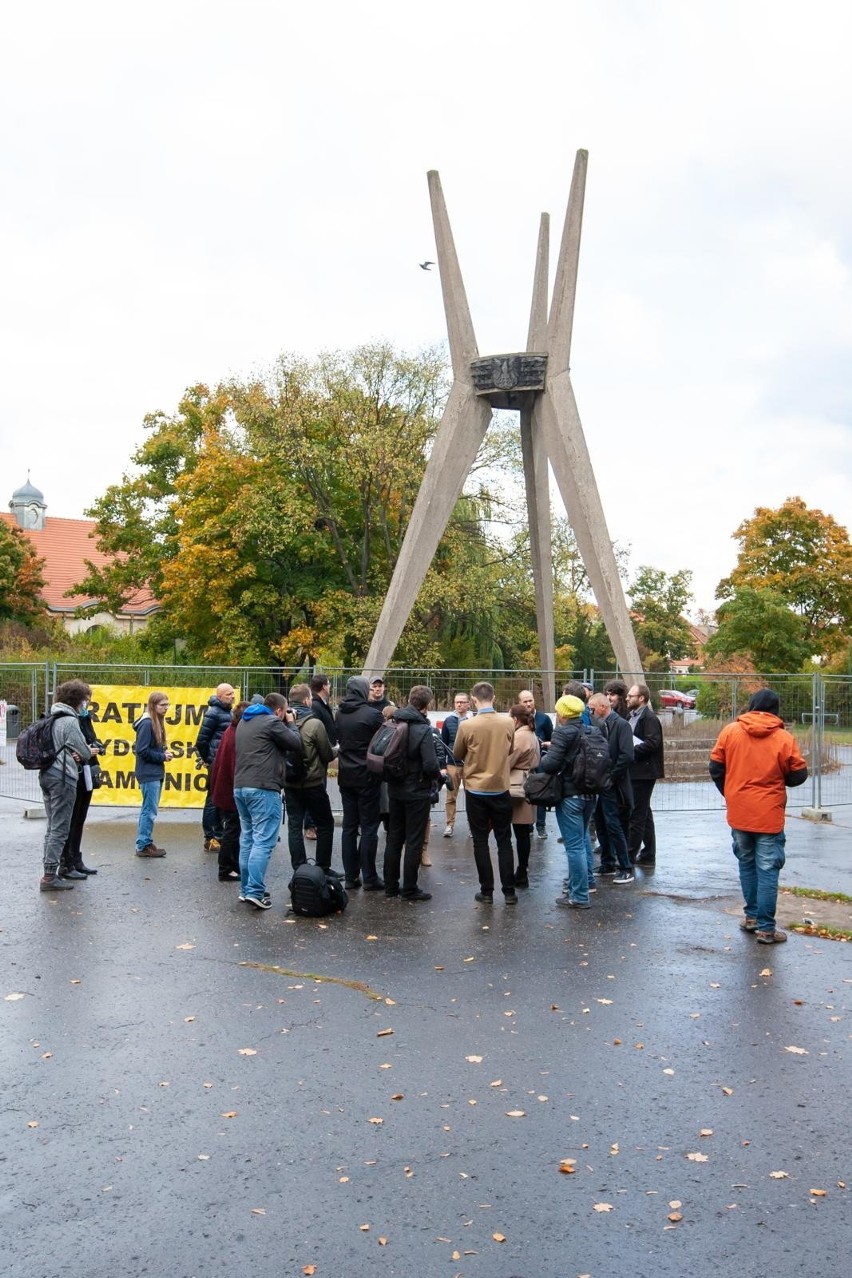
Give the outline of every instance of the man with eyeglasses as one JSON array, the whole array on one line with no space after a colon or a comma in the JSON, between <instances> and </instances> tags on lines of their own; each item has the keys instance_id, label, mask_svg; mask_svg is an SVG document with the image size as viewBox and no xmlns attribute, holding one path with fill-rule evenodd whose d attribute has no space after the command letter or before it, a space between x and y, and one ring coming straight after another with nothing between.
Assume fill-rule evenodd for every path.
<instances>
[{"instance_id":1,"label":"man with eyeglasses","mask_svg":"<svg viewBox=\"0 0 852 1278\"><path fill-rule=\"evenodd\" d=\"M628 720L633 734L634 758L629 768L634 804L629 820L628 833L628 848L632 862L648 867L656 863L656 843L654 817L651 808L651 799L656 780L664 777L664 745L662 727L650 704L651 690L644 684L632 684L627 693Z\"/></svg>"}]
</instances>

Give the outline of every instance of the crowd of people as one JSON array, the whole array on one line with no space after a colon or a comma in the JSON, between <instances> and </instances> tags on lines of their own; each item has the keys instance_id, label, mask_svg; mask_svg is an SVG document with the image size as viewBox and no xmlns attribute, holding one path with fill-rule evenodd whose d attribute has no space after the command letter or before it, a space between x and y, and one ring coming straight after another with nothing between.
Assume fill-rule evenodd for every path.
<instances>
[{"instance_id":1,"label":"crowd of people","mask_svg":"<svg viewBox=\"0 0 852 1278\"><path fill-rule=\"evenodd\" d=\"M589 910L599 876L609 876L616 887L634 883L633 865L656 865L656 834L651 803L654 786L664 775L664 735L646 684L611 679L599 693L577 680L565 684L553 717L536 708L534 694L525 689L506 714L496 710L494 687L481 680L468 693L458 692L438 731L427 716L434 692L426 685L412 686L405 707L393 705L382 678L351 677L335 712L331 709L329 677L318 674L289 690L237 702L235 688L223 682L210 699L194 748L210 775L202 823L205 849L218 854L219 879L239 883L239 900L261 911L272 907L265 874L285 818L288 850L293 871L308 860L306 840L315 842L315 864L342 881L347 891L379 892L414 904L431 900L418 875L428 860L431 814L442 787L447 786L445 838L454 837L459 791L465 789L467 822L479 881L476 902L493 904L496 882L489 840L494 839L500 890L506 906L517 905L519 889L528 889L533 833L546 838L546 808L532 806L524 785L531 773L557 774L561 780L554 811L567 862L560 907ZM778 873L783 864L785 786L802 784L808 773L792 735L783 728L777 695L766 688L753 696L747 712L722 731L711 755L710 774L725 798L744 898L744 929L766 944L787 939L775 926ZM79 679L58 686L53 704L55 759L39 774L48 820L41 891L66 890L95 872L82 861L81 839L101 749L89 713L90 687ZM135 775L142 798L135 848L138 857L163 858L167 851L154 842L154 826L170 751L166 734L167 692L154 691L135 726ZM400 728L401 756L386 775L372 750L379 730L388 719ZM584 785L573 763L590 735L606 768L603 784ZM342 811L341 872L332 866L335 825L327 787L329 767L335 760ZM383 863L378 867L379 829L385 827ZM593 831L601 860L594 862Z\"/></svg>"}]
</instances>

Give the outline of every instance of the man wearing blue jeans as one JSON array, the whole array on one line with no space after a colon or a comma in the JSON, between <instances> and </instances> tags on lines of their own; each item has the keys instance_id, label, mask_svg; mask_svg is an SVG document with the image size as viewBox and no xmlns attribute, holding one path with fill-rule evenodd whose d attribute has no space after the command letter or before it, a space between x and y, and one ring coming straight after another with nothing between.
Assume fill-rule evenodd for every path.
<instances>
[{"instance_id":1,"label":"man wearing blue jeans","mask_svg":"<svg viewBox=\"0 0 852 1278\"><path fill-rule=\"evenodd\" d=\"M761 944L784 943L788 935L777 928L775 919L779 874L785 862L785 826L786 788L803 784L809 774L794 737L784 727L778 696L770 689L762 689L751 697L746 712L722 729L710 756L709 770L713 781L724 796L744 901L744 918L740 925L743 931L753 933Z\"/></svg>"},{"instance_id":2,"label":"man wearing blue jeans","mask_svg":"<svg viewBox=\"0 0 852 1278\"><path fill-rule=\"evenodd\" d=\"M592 723L607 737L611 762L611 788L601 793L598 799L596 824L601 845L601 875L613 875L613 882L618 885L628 884L634 881L626 834L626 818L634 805L629 770L634 758L633 734L628 723L616 713L606 695L599 693L591 697L588 704L592 715Z\"/></svg>"},{"instance_id":3,"label":"man wearing blue jeans","mask_svg":"<svg viewBox=\"0 0 852 1278\"><path fill-rule=\"evenodd\" d=\"M279 693L266 695L262 704L252 704L245 711L236 731L235 744L234 797L240 819L240 899L260 910L270 908L271 900L265 886L265 873L273 849L278 839L282 816L281 794L285 771L285 759L288 752L302 757L303 749L299 732L293 725L296 717L289 711L287 699Z\"/></svg>"}]
</instances>

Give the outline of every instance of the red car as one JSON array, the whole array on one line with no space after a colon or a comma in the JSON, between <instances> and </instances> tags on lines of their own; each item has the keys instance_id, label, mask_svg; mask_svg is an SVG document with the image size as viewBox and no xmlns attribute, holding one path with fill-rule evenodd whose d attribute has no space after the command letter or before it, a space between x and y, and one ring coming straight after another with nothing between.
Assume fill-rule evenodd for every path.
<instances>
[{"instance_id":1,"label":"red car","mask_svg":"<svg viewBox=\"0 0 852 1278\"><path fill-rule=\"evenodd\" d=\"M684 693L674 689L668 689L659 691L658 698L660 706L669 708L694 709L696 705L696 699L694 695Z\"/></svg>"}]
</instances>

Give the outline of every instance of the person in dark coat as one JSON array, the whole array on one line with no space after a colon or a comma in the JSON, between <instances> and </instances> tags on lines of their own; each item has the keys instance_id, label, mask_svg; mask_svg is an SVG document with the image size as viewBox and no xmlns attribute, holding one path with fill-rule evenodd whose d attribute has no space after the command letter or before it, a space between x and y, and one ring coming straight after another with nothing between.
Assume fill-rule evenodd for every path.
<instances>
[{"instance_id":1,"label":"person in dark coat","mask_svg":"<svg viewBox=\"0 0 852 1278\"><path fill-rule=\"evenodd\" d=\"M235 881L240 879L239 863L240 821L234 797L234 781L236 729L249 702L241 701L231 711L231 722L220 739L210 777L210 793L222 820L222 836L219 842L218 861L218 876L220 881Z\"/></svg>"},{"instance_id":2,"label":"person in dark coat","mask_svg":"<svg viewBox=\"0 0 852 1278\"><path fill-rule=\"evenodd\" d=\"M82 767L77 782L77 789L71 823L60 860L59 873L62 878L83 879L98 873L97 869L86 866L83 860L81 846L82 835L94 791L99 782L100 769L96 757L104 748L97 738L90 714L88 700L84 700L78 711L79 723L84 738L92 754L89 764ZM86 766L90 769L87 777Z\"/></svg>"},{"instance_id":3,"label":"person in dark coat","mask_svg":"<svg viewBox=\"0 0 852 1278\"><path fill-rule=\"evenodd\" d=\"M399 897L410 902L424 902L431 899L431 894L419 888L417 878L426 831L429 825L433 787L441 772L435 744L435 733L425 712L433 699L432 689L424 685L415 685L410 692L407 706L395 711L391 719L408 725L406 772L401 778L388 777L389 819L384 861L385 894L389 897ZM399 885L400 863L403 846L405 850L402 871L402 886Z\"/></svg>"},{"instance_id":4,"label":"person in dark coat","mask_svg":"<svg viewBox=\"0 0 852 1278\"><path fill-rule=\"evenodd\" d=\"M633 862L646 866L656 864L656 840L654 819L651 807L651 798L656 781L664 777L664 743L662 725L650 705L651 692L646 684L633 684L628 691L627 698L630 725L634 740L634 760L629 769L634 803L628 826L628 849Z\"/></svg>"},{"instance_id":5,"label":"person in dark coat","mask_svg":"<svg viewBox=\"0 0 852 1278\"><path fill-rule=\"evenodd\" d=\"M368 770L366 762L367 750L374 734L384 721L381 709L370 700L370 686L366 678L358 676L349 679L345 696L340 701L335 719L338 741L338 780L343 812L342 839L342 855L346 886L350 891L363 886L366 891L383 890L385 884L376 871L376 860L380 814L380 777Z\"/></svg>"},{"instance_id":6,"label":"person in dark coat","mask_svg":"<svg viewBox=\"0 0 852 1278\"><path fill-rule=\"evenodd\" d=\"M614 875L614 883L621 885L633 882L634 878L627 843L627 828L633 801L629 771L634 755L633 736L628 722L612 708L611 698L604 694L593 694L588 704L593 716L593 724L607 736L611 761L612 787L600 795L596 811L596 826L601 847L601 875Z\"/></svg>"},{"instance_id":7,"label":"person in dark coat","mask_svg":"<svg viewBox=\"0 0 852 1278\"><path fill-rule=\"evenodd\" d=\"M222 819L216 809L212 796L209 780L218 747L224 733L231 722L231 712L236 694L235 690L229 683L221 683L217 687L214 695L210 697L195 744L196 753L208 768L208 790L202 814L202 822L205 851L218 852L222 829Z\"/></svg>"}]
</instances>

